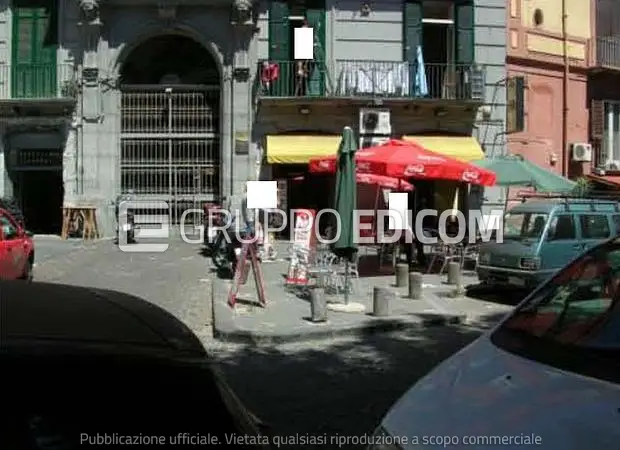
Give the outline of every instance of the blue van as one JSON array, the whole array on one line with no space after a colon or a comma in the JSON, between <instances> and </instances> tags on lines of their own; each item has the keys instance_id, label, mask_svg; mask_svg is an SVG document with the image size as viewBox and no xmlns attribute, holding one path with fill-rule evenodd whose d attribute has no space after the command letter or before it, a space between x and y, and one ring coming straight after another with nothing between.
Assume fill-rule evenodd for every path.
<instances>
[{"instance_id":1,"label":"blue van","mask_svg":"<svg viewBox=\"0 0 620 450\"><path fill-rule=\"evenodd\" d=\"M504 217L502 242L485 243L480 247L477 270L479 280L486 284L525 288L533 288L541 284L556 272L588 249L609 238L620 234L620 202L612 200L577 199L532 199L511 209Z\"/></svg>"}]
</instances>

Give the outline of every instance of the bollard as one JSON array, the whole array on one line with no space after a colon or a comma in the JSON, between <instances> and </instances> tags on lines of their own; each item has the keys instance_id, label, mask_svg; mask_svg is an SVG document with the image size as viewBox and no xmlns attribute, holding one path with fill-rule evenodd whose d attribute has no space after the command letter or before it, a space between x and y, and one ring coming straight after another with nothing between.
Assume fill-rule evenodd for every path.
<instances>
[{"instance_id":1,"label":"bollard","mask_svg":"<svg viewBox=\"0 0 620 450\"><path fill-rule=\"evenodd\" d=\"M323 288L315 287L310 290L311 316L311 321L316 323L323 322L327 321L327 306L325 298L324 290Z\"/></svg>"},{"instance_id":2,"label":"bollard","mask_svg":"<svg viewBox=\"0 0 620 450\"><path fill-rule=\"evenodd\" d=\"M374 287L373 292L373 315L377 317L386 317L390 315L390 303L395 296L393 291L387 288L381 287Z\"/></svg>"},{"instance_id":3,"label":"bollard","mask_svg":"<svg viewBox=\"0 0 620 450\"><path fill-rule=\"evenodd\" d=\"M461 285L461 268L459 262L449 262L448 267L447 279L447 283L451 285Z\"/></svg>"},{"instance_id":4,"label":"bollard","mask_svg":"<svg viewBox=\"0 0 620 450\"><path fill-rule=\"evenodd\" d=\"M420 299L422 295L423 274L415 272L411 272L409 275L409 299Z\"/></svg>"},{"instance_id":5,"label":"bollard","mask_svg":"<svg viewBox=\"0 0 620 450\"><path fill-rule=\"evenodd\" d=\"M403 287L407 286L408 281L409 265L407 264L400 263L396 265L396 287Z\"/></svg>"}]
</instances>

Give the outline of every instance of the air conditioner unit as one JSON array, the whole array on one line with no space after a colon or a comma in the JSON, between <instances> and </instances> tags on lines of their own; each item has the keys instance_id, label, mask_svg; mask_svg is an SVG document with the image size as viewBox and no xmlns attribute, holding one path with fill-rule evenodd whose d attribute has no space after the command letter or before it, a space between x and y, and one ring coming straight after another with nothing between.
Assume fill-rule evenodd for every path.
<instances>
[{"instance_id":1,"label":"air conditioner unit","mask_svg":"<svg viewBox=\"0 0 620 450\"><path fill-rule=\"evenodd\" d=\"M366 148L379 145L385 142L391 138L388 136L374 136L368 135L366 136L361 136L359 142L359 148L363 149Z\"/></svg>"},{"instance_id":2,"label":"air conditioner unit","mask_svg":"<svg viewBox=\"0 0 620 450\"><path fill-rule=\"evenodd\" d=\"M587 143L572 143L571 146L571 151L572 161L579 162L590 162L592 159L592 148L591 144Z\"/></svg>"},{"instance_id":3,"label":"air conditioner unit","mask_svg":"<svg viewBox=\"0 0 620 450\"><path fill-rule=\"evenodd\" d=\"M361 108L359 115L359 134L362 135L368 134L383 135L391 135L390 110L388 109L366 108Z\"/></svg>"}]
</instances>

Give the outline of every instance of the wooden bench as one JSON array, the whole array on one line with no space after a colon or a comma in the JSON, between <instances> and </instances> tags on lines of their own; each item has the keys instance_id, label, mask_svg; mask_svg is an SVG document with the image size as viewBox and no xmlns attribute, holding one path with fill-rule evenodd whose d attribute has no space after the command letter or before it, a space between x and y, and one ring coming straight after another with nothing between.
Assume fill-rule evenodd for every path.
<instances>
[{"instance_id":1,"label":"wooden bench","mask_svg":"<svg viewBox=\"0 0 620 450\"><path fill-rule=\"evenodd\" d=\"M62 213L63 217L61 237L63 239L67 239L69 235L78 231L81 229L82 238L85 240L92 240L97 239L99 235L96 217L96 207L91 205L68 205L63 207Z\"/></svg>"}]
</instances>

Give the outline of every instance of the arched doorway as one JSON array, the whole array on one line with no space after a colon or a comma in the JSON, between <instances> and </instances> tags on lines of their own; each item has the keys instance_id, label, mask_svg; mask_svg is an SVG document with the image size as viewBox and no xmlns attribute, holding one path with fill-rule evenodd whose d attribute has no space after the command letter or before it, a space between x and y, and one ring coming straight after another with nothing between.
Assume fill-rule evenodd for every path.
<instances>
[{"instance_id":1,"label":"arched doorway","mask_svg":"<svg viewBox=\"0 0 620 450\"><path fill-rule=\"evenodd\" d=\"M217 63L209 51L193 39L180 35L164 35L149 39L136 47L124 61L120 71L121 91L121 153L120 157L121 189L123 193L133 192L138 198L169 201L172 222L178 224L184 210L191 208L200 208L204 202L218 200L220 192L220 101L221 79Z\"/></svg>"}]
</instances>

